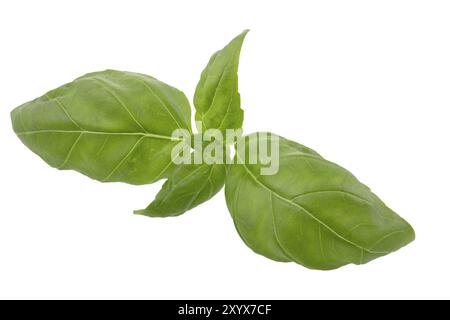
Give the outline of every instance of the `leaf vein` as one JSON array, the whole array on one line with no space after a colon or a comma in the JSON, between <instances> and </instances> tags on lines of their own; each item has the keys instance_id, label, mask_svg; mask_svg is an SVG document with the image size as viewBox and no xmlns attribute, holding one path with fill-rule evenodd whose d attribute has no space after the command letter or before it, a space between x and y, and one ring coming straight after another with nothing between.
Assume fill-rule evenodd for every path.
<instances>
[{"instance_id":1,"label":"leaf vein","mask_svg":"<svg viewBox=\"0 0 450 320\"><path fill-rule=\"evenodd\" d=\"M276 226L275 221L275 217L273 203L273 193L270 193L270 207L272 219L273 232L274 234L275 240L277 244L281 251L282 252L290 259L295 262L300 263L298 260L293 257L285 250L281 244L280 240L279 240Z\"/></svg>"},{"instance_id":2,"label":"leaf vein","mask_svg":"<svg viewBox=\"0 0 450 320\"><path fill-rule=\"evenodd\" d=\"M311 218L323 226L336 236L341 239L355 247L366 251L373 254L386 254L390 252L378 252L372 251L357 244L348 239L340 234L334 230L324 222L318 218L313 215L312 213L302 206L284 197L268 187L259 180L248 168L244 163L243 166L252 178L256 182L261 186L272 193L279 198L304 212Z\"/></svg>"},{"instance_id":3,"label":"leaf vein","mask_svg":"<svg viewBox=\"0 0 450 320\"><path fill-rule=\"evenodd\" d=\"M112 176L120 167L133 152L139 144L144 138L145 137L141 137L132 147L129 151L121 160L112 170L102 181L103 182L105 182L109 180Z\"/></svg>"},{"instance_id":4,"label":"leaf vein","mask_svg":"<svg viewBox=\"0 0 450 320\"><path fill-rule=\"evenodd\" d=\"M92 77L93 80L98 82L103 89L107 92L124 108L131 118L144 132L148 133L146 129L143 126L134 116L131 112L130 110L125 104L112 90L108 88L107 83L103 80L97 77Z\"/></svg>"},{"instance_id":5,"label":"leaf vein","mask_svg":"<svg viewBox=\"0 0 450 320\"><path fill-rule=\"evenodd\" d=\"M367 203L371 204L371 202L357 195L347 191L337 190L314 190L316 191L307 192L300 194L290 199L293 201L301 197L319 193L338 193L348 195L361 200Z\"/></svg>"},{"instance_id":6,"label":"leaf vein","mask_svg":"<svg viewBox=\"0 0 450 320\"><path fill-rule=\"evenodd\" d=\"M149 133L133 132L105 132L99 131L77 130L55 130L49 129L51 130L45 130L25 131L16 133L18 136L27 135L39 134L44 133L55 133L68 134L81 133L97 135L128 136L140 136L148 138L153 138L169 140L174 141L184 141L184 139L156 134Z\"/></svg>"},{"instance_id":7,"label":"leaf vein","mask_svg":"<svg viewBox=\"0 0 450 320\"><path fill-rule=\"evenodd\" d=\"M61 169L66 165L70 158L78 143L83 135L83 133L80 133L76 140L74 142L69 150L69 151L66 156L66 157L60 166L58 166L58 169Z\"/></svg>"},{"instance_id":8,"label":"leaf vein","mask_svg":"<svg viewBox=\"0 0 450 320\"><path fill-rule=\"evenodd\" d=\"M166 110L170 115L180 129L183 129L172 113L169 109L167 105L165 103L156 93L151 87L151 86L147 84L147 82L141 79L137 78L136 79L136 80L142 83L147 89L160 103Z\"/></svg>"},{"instance_id":9,"label":"leaf vein","mask_svg":"<svg viewBox=\"0 0 450 320\"><path fill-rule=\"evenodd\" d=\"M53 98L48 95L48 93L44 95L44 96L50 100L52 100L53 99L62 110L71 122L77 127L81 130L83 130L83 129L72 117L69 113L67 109L63 103L57 98Z\"/></svg>"}]
</instances>

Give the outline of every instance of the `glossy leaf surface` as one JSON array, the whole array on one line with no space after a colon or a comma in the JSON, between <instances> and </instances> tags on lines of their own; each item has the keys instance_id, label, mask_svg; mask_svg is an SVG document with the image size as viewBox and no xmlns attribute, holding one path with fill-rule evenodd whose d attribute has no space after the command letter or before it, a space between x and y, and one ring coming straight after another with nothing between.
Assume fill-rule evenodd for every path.
<instances>
[{"instance_id":1,"label":"glossy leaf surface","mask_svg":"<svg viewBox=\"0 0 450 320\"><path fill-rule=\"evenodd\" d=\"M274 175L260 175L261 163L231 165L227 174L225 191L227 204L237 229L244 242L255 252L277 261L292 261L313 269L334 269L350 263L362 264L395 251L414 240L414 231L408 223L383 203L370 189L360 182L347 170L323 158L314 151L299 144L280 137L280 164L278 173ZM248 153L249 140L257 139L256 135L251 135L247 138L246 149ZM238 151L236 157L243 157Z\"/></svg>"},{"instance_id":2,"label":"glossy leaf surface","mask_svg":"<svg viewBox=\"0 0 450 320\"><path fill-rule=\"evenodd\" d=\"M137 211L134 213L154 217L161 217L178 216L208 200L213 197L216 193L220 191L224 184L225 178L225 165L218 164L214 165L202 164L190 164L188 165L181 165L176 168L165 183L153 202L145 209Z\"/></svg>"},{"instance_id":3,"label":"glossy leaf surface","mask_svg":"<svg viewBox=\"0 0 450 320\"><path fill-rule=\"evenodd\" d=\"M241 47L244 39L248 31L244 31L221 50L213 54L209 62L203 71L195 92L194 103L196 110L195 119L202 122L202 130L212 129L220 129L223 133L227 129L241 129L243 121L243 111L240 106L240 96L238 90L238 70Z\"/></svg>"},{"instance_id":4,"label":"glossy leaf surface","mask_svg":"<svg viewBox=\"0 0 450 320\"><path fill-rule=\"evenodd\" d=\"M94 179L104 182L117 181L138 184L150 183L166 176L171 163L171 151L173 146L180 142L171 140L172 131L178 128L186 129L190 131L190 105L183 93L149 76L135 73L108 70L88 74L77 79L15 109L11 115L14 130L24 144L50 165L59 169L70 169L78 171Z\"/></svg>"}]
</instances>

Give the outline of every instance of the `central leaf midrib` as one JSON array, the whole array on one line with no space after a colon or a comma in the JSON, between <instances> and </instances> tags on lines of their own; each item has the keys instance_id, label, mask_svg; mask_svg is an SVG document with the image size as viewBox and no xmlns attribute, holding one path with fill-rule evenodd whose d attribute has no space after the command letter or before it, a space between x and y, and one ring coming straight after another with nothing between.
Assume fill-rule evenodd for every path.
<instances>
[{"instance_id":1,"label":"central leaf midrib","mask_svg":"<svg viewBox=\"0 0 450 320\"><path fill-rule=\"evenodd\" d=\"M180 138L150 133L136 132L106 132L100 131L78 130L53 130L37 130L33 131L17 132L17 136L25 135L29 135L43 133L50 133L73 134L85 134L102 135L135 136L140 136L150 138L155 138L168 140L175 141L184 141L184 139Z\"/></svg>"}]
</instances>

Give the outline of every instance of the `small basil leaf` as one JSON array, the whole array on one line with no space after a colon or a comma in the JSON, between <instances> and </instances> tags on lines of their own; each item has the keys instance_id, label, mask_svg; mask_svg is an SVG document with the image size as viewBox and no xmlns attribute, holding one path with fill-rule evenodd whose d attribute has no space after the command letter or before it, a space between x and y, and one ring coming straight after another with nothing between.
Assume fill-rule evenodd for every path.
<instances>
[{"instance_id":1,"label":"small basil leaf","mask_svg":"<svg viewBox=\"0 0 450 320\"><path fill-rule=\"evenodd\" d=\"M181 165L177 167L169 178L165 183L153 202L145 209L136 211L134 213L153 217L161 217L178 216L206 201L213 197L216 193L220 191L224 184L225 176L225 165L221 164L215 164L211 165L205 164L189 164L187 165Z\"/></svg>"},{"instance_id":2,"label":"small basil leaf","mask_svg":"<svg viewBox=\"0 0 450 320\"><path fill-rule=\"evenodd\" d=\"M12 122L14 130L25 145L38 155L50 165L59 169L70 169L78 171L94 179L104 182L118 181L134 184L144 184L153 182L167 176L171 161L171 149L180 141L174 141L170 136L176 128L186 129L191 133L190 120L190 106L184 94L176 89L149 76L135 73L108 70L88 74L77 79L15 109L11 114Z\"/></svg>"},{"instance_id":3,"label":"small basil leaf","mask_svg":"<svg viewBox=\"0 0 450 320\"><path fill-rule=\"evenodd\" d=\"M309 268L326 270L337 268L350 263L362 264L395 251L414 240L414 231L409 224L389 208L367 187L361 183L347 170L323 158L314 151L299 144L279 137L280 153L279 171L274 175L260 175L261 163L231 165L227 174L225 191L227 204L237 229L244 242L255 252L277 261L294 261ZM246 137L246 153L251 141L259 138L254 134ZM236 158L244 157L238 150Z\"/></svg>"},{"instance_id":4,"label":"small basil leaf","mask_svg":"<svg viewBox=\"0 0 450 320\"><path fill-rule=\"evenodd\" d=\"M226 129L241 129L243 121L243 111L240 107L240 96L238 90L238 69L240 52L243 41L248 31L248 29L234 39L226 46L221 50L213 54L209 62L203 71L195 92L194 99L194 103L196 110L195 119L202 122L202 131L213 128L221 130L223 134Z\"/></svg>"}]
</instances>

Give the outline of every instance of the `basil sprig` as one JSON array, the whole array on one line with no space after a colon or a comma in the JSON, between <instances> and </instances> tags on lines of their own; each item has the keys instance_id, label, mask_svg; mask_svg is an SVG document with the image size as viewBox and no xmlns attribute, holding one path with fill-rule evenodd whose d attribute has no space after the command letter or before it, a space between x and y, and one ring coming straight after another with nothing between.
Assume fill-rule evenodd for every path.
<instances>
[{"instance_id":1,"label":"basil sprig","mask_svg":"<svg viewBox=\"0 0 450 320\"><path fill-rule=\"evenodd\" d=\"M191 108L185 95L180 91L152 77L137 73L109 70L87 74L13 110L11 114L13 129L23 143L52 167L63 170L75 170L93 179L103 182L121 182L138 185L147 184L166 178L163 187L147 208L134 212L153 217L166 217L180 215L213 197L225 186L226 202L239 235L253 251L275 261L294 262L313 269L330 270L349 264L363 264L397 250L414 240L414 231L408 223L388 207L366 186L360 182L347 170L325 159L313 150L271 133L263 142L259 133L242 137L243 148L234 140L230 143L224 138L230 129L241 129L244 117L238 89L238 69L241 46L248 31L244 31L222 49L213 54L202 73L194 95L195 117L199 133L194 133L191 126ZM193 143L193 138L210 129L215 129L223 137L215 139L214 143L219 144L222 162L174 163L172 150L179 148L186 151L188 160L202 155L204 143ZM277 140L279 170L271 174L261 174L266 163L257 157L256 162L248 163L245 159L253 145ZM236 150L233 162L228 156L233 144ZM173 133L179 130L184 134L174 137Z\"/></svg>"}]
</instances>

